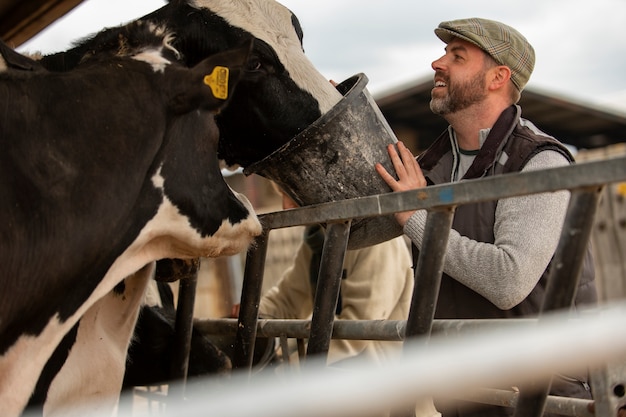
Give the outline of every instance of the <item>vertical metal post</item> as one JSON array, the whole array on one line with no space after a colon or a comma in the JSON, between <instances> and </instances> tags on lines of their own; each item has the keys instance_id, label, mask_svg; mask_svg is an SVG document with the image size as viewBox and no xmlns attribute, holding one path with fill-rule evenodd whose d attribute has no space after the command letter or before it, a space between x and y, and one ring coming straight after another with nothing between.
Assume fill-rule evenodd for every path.
<instances>
[{"instance_id":1,"label":"vertical metal post","mask_svg":"<svg viewBox=\"0 0 626 417\"><path fill-rule=\"evenodd\" d=\"M541 313L562 309L570 308L574 301L587 248L592 229L596 211L603 187L590 187L572 191L558 246L552 261ZM519 397L515 411L514 417L539 417L543 414L552 381L542 381L533 383L521 388Z\"/></svg>"},{"instance_id":2,"label":"vertical metal post","mask_svg":"<svg viewBox=\"0 0 626 417\"><path fill-rule=\"evenodd\" d=\"M344 259L348 241L351 221L329 224L327 227L315 297L309 340L307 350L307 356L327 354L332 335L332 331L340 287Z\"/></svg>"},{"instance_id":3,"label":"vertical metal post","mask_svg":"<svg viewBox=\"0 0 626 417\"><path fill-rule=\"evenodd\" d=\"M455 210L453 206L437 209L433 209L428 212L420 253L414 274L414 286L409 314L407 320L405 332L405 343L411 339L422 336L425 344L431 333L440 287L446 250ZM415 415L415 407L399 408L393 411L393 417L411 417Z\"/></svg>"},{"instance_id":4,"label":"vertical metal post","mask_svg":"<svg viewBox=\"0 0 626 417\"><path fill-rule=\"evenodd\" d=\"M251 246L247 254L242 291L239 317L233 356L233 368L237 369L242 368L252 369L255 341L256 337L258 313L262 287L265 262L269 237L269 230L264 229L261 235L257 237Z\"/></svg>"},{"instance_id":5,"label":"vertical metal post","mask_svg":"<svg viewBox=\"0 0 626 417\"><path fill-rule=\"evenodd\" d=\"M172 385L172 392L167 393L173 400L184 398L188 367L193 327L193 319L198 273L197 268L194 273L186 278L179 281L179 290L176 314L175 329L174 351L171 366L171 376L174 380L181 381L180 384L176 384Z\"/></svg>"},{"instance_id":6,"label":"vertical metal post","mask_svg":"<svg viewBox=\"0 0 626 417\"><path fill-rule=\"evenodd\" d=\"M418 336L430 336L436 308L443 270L446 249L455 209L453 206L439 209L435 209L428 212L422 243L422 247L415 270L415 280L413 294L405 332L405 340Z\"/></svg>"},{"instance_id":7,"label":"vertical metal post","mask_svg":"<svg viewBox=\"0 0 626 417\"><path fill-rule=\"evenodd\" d=\"M617 415L619 408L625 406L626 390L626 365L622 362L612 362L603 365L595 369L591 373L591 384L593 388L594 400L595 416L613 416Z\"/></svg>"},{"instance_id":8,"label":"vertical metal post","mask_svg":"<svg viewBox=\"0 0 626 417\"><path fill-rule=\"evenodd\" d=\"M579 283L582 267L592 230L598 203L601 195L602 187L591 187L572 191L568 208L559 244L555 253L550 274L542 307L542 313L562 309L570 308L573 304Z\"/></svg>"}]
</instances>

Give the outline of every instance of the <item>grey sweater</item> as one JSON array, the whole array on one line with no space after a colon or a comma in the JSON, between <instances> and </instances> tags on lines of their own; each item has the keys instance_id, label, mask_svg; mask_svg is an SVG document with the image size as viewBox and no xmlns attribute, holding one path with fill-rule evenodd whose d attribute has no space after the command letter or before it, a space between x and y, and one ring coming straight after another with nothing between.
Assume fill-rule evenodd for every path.
<instances>
[{"instance_id":1,"label":"grey sweater","mask_svg":"<svg viewBox=\"0 0 626 417\"><path fill-rule=\"evenodd\" d=\"M475 241L461 235L454 230L450 231L444 266L444 272L463 284L486 298L499 308L504 310L512 308L526 298L536 285L547 266L557 246L570 194L568 190L553 193L537 194L500 200L497 206L494 231L496 241L492 244ZM534 156L524 168L522 172L568 165L568 161L556 151L543 151ZM426 210L418 210L404 226L404 232L420 250L426 218ZM501 276L506 276L507 280L501 280Z\"/></svg>"}]
</instances>

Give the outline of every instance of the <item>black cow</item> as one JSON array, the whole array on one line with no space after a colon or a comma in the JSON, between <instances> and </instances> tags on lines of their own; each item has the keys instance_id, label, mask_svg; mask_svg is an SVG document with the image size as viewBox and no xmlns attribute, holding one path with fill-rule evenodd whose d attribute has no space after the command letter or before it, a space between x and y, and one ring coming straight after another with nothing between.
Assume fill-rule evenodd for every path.
<instances>
[{"instance_id":1,"label":"black cow","mask_svg":"<svg viewBox=\"0 0 626 417\"><path fill-rule=\"evenodd\" d=\"M172 34L166 28L139 21L128 28L144 40L139 45L87 55L69 72L49 72L34 64L32 71L10 68L0 73L0 208L0 266L0 406L3 416L18 416L26 404L43 367L63 336L82 318L76 336L76 346L113 333L120 339L120 352L105 352L122 363L121 376L114 361L110 365L113 378L101 373L85 378L91 358L103 352L76 349L69 358L83 365L72 368L80 373L64 380L87 385L101 379L114 382L119 393L127 346L155 259L165 258L212 257L237 253L245 249L262 228L244 196L235 195L222 178L217 157L218 130L213 117L233 92L235 81L246 73L250 44L208 58L189 68L174 62L179 53L171 45ZM57 407L77 392L62 384L52 384Z\"/></svg>"},{"instance_id":2,"label":"black cow","mask_svg":"<svg viewBox=\"0 0 626 417\"><path fill-rule=\"evenodd\" d=\"M123 388L130 389L136 386L149 386L165 384L174 380L176 376L172 376L171 359L174 355L175 345L175 330L176 312L173 293L168 283L152 281L148 291L152 296L141 308L133 337L133 341L129 347L127 363L124 378ZM231 358L208 338L193 326L192 332L188 372L188 378L200 377L210 375L228 375L232 368Z\"/></svg>"}]
</instances>

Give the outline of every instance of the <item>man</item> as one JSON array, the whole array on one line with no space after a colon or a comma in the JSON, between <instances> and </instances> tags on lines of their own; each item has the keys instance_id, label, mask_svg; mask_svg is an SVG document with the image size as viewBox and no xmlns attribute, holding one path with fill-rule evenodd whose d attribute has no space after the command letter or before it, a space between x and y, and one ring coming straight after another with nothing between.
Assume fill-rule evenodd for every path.
<instances>
[{"instance_id":1,"label":"man","mask_svg":"<svg viewBox=\"0 0 626 417\"><path fill-rule=\"evenodd\" d=\"M379 163L375 169L394 191L404 191L447 182L478 178L511 172L536 170L566 165L573 162L573 157L563 145L521 117L521 109L516 104L533 70L535 58L533 48L518 31L501 23L485 19L472 18L441 23L434 32L446 45L444 55L431 64L435 72L430 106L433 112L445 118L449 126L417 160L401 142L397 149L390 145L389 152L398 176L397 181ZM568 190L554 193L518 197L457 207L446 253L444 269L435 317L441 319L508 318L536 315L540 311L550 262L557 246L569 198ZM550 394L591 399L585 376L555 376ZM420 250L426 215L425 210L396 213L396 218L414 245L414 250ZM513 414L512 408L463 404L456 409L447 409L438 405L444 416L504 416ZM596 300L593 267L589 253L586 259L575 304L592 303Z\"/></svg>"}]
</instances>

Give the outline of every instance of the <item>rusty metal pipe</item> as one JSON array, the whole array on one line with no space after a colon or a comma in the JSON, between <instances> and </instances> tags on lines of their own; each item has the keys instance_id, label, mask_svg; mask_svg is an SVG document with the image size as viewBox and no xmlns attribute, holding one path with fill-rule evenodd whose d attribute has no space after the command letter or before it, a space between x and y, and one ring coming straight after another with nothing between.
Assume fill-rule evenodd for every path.
<instances>
[{"instance_id":1,"label":"rusty metal pipe","mask_svg":"<svg viewBox=\"0 0 626 417\"><path fill-rule=\"evenodd\" d=\"M590 411L590 407L593 401L589 400L565 397L553 396L547 396L545 408L545 413L552 413L566 416L587 417L593 417L596 415ZM497 389L479 389L471 393L464 393L462 396L454 395L455 398L467 401L513 408L518 404L519 393L512 391Z\"/></svg>"},{"instance_id":2,"label":"rusty metal pipe","mask_svg":"<svg viewBox=\"0 0 626 417\"><path fill-rule=\"evenodd\" d=\"M588 187L572 191L559 243L554 256L539 320L543 313L557 310L570 308L574 302L584 259L592 229L596 211L603 187ZM516 406L514 417L539 417L543 415L551 385L551 380L543 380L521 387L519 399Z\"/></svg>"},{"instance_id":3,"label":"rusty metal pipe","mask_svg":"<svg viewBox=\"0 0 626 417\"><path fill-rule=\"evenodd\" d=\"M237 369L244 368L251 369L253 361L254 347L256 338L258 313L262 286L265 262L269 237L269 229L264 229L261 235L257 237L251 246L247 254L242 291L240 309L236 337L236 341L234 347L233 368Z\"/></svg>"},{"instance_id":4,"label":"rusty metal pipe","mask_svg":"<svg viewBox=\"0 0 626 417\"><path fill-rule=\"evenodd\" d=\"M334 320L332 339L358 340L403 341L406 325L406 320ZM468 335L485 330L499 328L524 328L535 323L536 319L524 318L520 319L439 320L433 320L432 333L437 336L446 338L461 335ZM311 321L302 319L259 319L257 325L257 337L278 337L285 336L289 338L304 339L309 337L311 325ZM203 319L195 321L195 328L204 334L235 335L238 328L238 319Z\"/></svg>"},{"instance_id":5,"label":"rusty metal pipe","mask_svg":"<svg viewBox=\"0 0 626 417\"><path fill-rule=\"evenodd\" d=\"M430 336L440 287L447 244L454 213L454 207L446 207L429 211L427 217L422 243L422 247L415 270L415 281L411 305L407 321L405 337L410 338L416 336Z\"/></svg>"},{"instance_id":6,"label":"rusty metal pipe","mask_svg":"<svg viewBox=\"0 0 626 417\"><path fill-rule=\"evenodd\" d=\"M307 350L307 356L327 354L331 338L340 287L345 254L347 247L351 221L337 223L332 223L327 227L315 297L311 325L311 330Z\"/></svg>"},{"instance_id":7,"label":"rusty metal pipe","mask_svg":"<svg viewBox=\"0 0 626 417\"><path fill-rule=\"evenodd\" d=\"M181 391L170 395L183 398L184 394L188 369L190 351L193 326L193 315L195 303L197 280L197 269L186 278L179 281L179 290L175 322L174 345L174 350L171 365L171 378L183 381L176 388Z\"/></svg>"}]
</instances>

